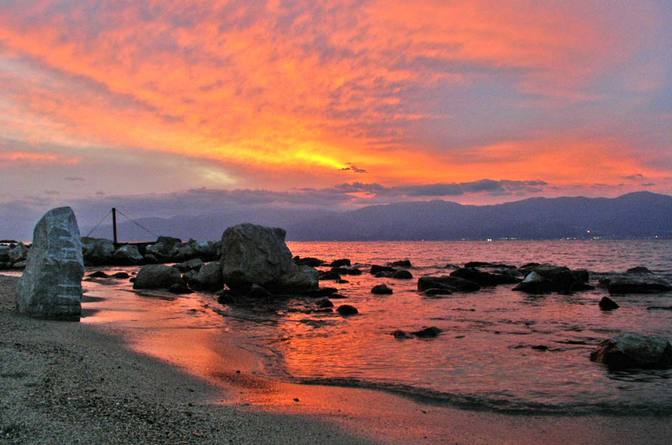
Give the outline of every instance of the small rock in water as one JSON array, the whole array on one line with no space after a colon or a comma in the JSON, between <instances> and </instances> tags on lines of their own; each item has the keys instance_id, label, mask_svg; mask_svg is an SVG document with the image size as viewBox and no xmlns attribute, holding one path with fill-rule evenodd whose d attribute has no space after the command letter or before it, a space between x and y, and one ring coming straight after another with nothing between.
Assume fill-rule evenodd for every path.
<instances>
[{"instance_id":1,"label":"small rock in water","mask_svg":"<svg viewBox=\"0 0 672 445\"><path fill-rule=\"evenodd\" d=\"M448 295L452 294L452 291L446 288L428 288L430 289L426 289L423 293L428 296Z\"/></svg>"},{"instance_id":2,"label":"small rock in water","mask_svg":"<svg viewBox=\"0 0 672 445\"><path fill-rule=\"evenodd\" d=\"M637 273L652 274L653 272L646 267L642 266L636 266L638 267L634 267L627 270L626 273Z\"/></svg>"},{"instance_id":3,"label":"small rock in water","mask_svg":"<svg viewBox=\"0 0 672 445\"><path fill-rule=\"evenodd\" d=\"M346 317L348 316L352 316L357 314L360 312L354 306L348 305L342 305L337 308L337 312L342 316Z\"/></svg>"},{"instance_id":4,"label":"small rock in water","mask_svg":"<svg viewBox=\"0 0 672 445\"><path fill-rule=\"evenodd\" d=\"M322 308L331 308L335 305L333 303L330 299L326 298L322 298L324 299L317 300L315 303L317 307Z\"/></svg>"},{"instance_id":5,"label":"small rock in water","mask_svg":"<svg viewBox=\"0 0 672 445\"><path fill-rule=\"evenodd\" d=\"M396 330L391 334L397 339L410 339L414 337L410 334L402 330Z\"/></svg>"},{"instance_id":6,"label":"small rock in water","mask_svg":"<svg viewBox=\"0 0 672 445\"><path fill-rule=\"evenodd\" d=\"M88 277L93 278L109 278L109 275L106 273L102 271L96 271L88 275Z\"/></svg>"},{"instance_id":7,"label":"small rock in water","mask_svg":"<svg viewBox=\"0 0 672 445\"><path fill-rule=\"evenodd\" d=\"M338 259L331 262L330 267L335 268L337 268L347 266L351 266L351 263L350 259Z\"/></svg>"},{"instance_id":8,"label":"small rock in water","mask_svg":"<svg viewBox=\"0 0 672 445\"><path fill-rule=\"evenodd\" d=\"M393 273L397 270L393 268L388 266L375 265L371 265L370 272L372 275L376 275L380 273Z\"/></svg>"},{"instance_id":9,"label":"small rock in water","mask_svg":"<svg viewBox=\"0 0 672 445\"><path fill-rule=\"evenodd\" d=\"M394 261L388 264L392 267L411 268L412 264L410 260L406 259L404 260Z\"/></svg>"},{"instance_id":10,"label":"small rock in water","mask_svg":"<svg viewBox=\"0 0 672 445\"><path fill-rule=\"evenodd\" d=\"M393 289L384 284L374 286L371 290L372 295L373 294L380 295L388 295L393 293Z\"/></svg>"},{"instance_id":11,"label":"small rock in water","mask_svg":"<svg viewBox=\"0 0 672 445\"><path fill-rule=\"evenodd\" d=\"M112 275L112 277L116 279L126 279L130 278L130 275L128 273L124 272L118 272Z\"/></svg>"},{"instance_id":12,"label":"small rock in water","mask_svg":"<svg viewBox=\"0 0 672 445\"><path fill-rule=\"evenodd\" d=\"M591 353L590 358L593 361L603 363L611 369L618 370L634 368L641 368L662 369L672 367L672 345L667 339L656 336L649 336L632 333L627 333L602 341L596 350Z\"/></svg>"},{"instance_id":13,"label":"small rock in water","mask_svg":"<svg viewBox=\"0 0 672 445\"><path fill-rule=\"evenodd\" d=\"M392 278L397 279L412 279L413 275L409 271L405 270L397 270L392 276Z\"/></svg>"},{"instance_id":14,"label":"small rock in water","mask_svg":"<svg viewBox=\"0 0 672 445\"><path fill-rule=\"evenodd\" d=\"M438 289L446 289L452 292L475 292L481 289L480 285L471 281L457 277L449 276L423 276L418 281L418 291L425 291L433 288Z\"/></svg>"},{"instance_id":15,"label":"small rock in water","mask_svg":"<svg viewBox=\"0 0 672 445\"><path fill-rule=\"evenodd\" d=\"M608 310L614 310L619 308L620 306L614 301L610 298L605 296L599 301L599 305L600 309L607 311Z\"/></svg>"},{"instance_id":16,"label":"small rock in water","mask_svg":"<svg viewBox=\"0 0 672 445\"><path fill-rule=\"evenodd\" d=\"M341 280L341 276L340 275L337 271L331 270L329 271L320 271L318 276L319 280L323 281L327 281L331 280L335 281L339 281Z\"/></svg>"},{"instance_id":17,"label":"small rock in water","mask_svg":"<svg viewBox=\"0 0 672 445\"><path fill-rule=\"evenodd\" d=\"M302 258L298 256L294 256L294 262L298 265L303 265L311 267L319 267L324 265L325 263L326 262L317 258L309 257Z\"/></svg>"},{"instance_id":18,"label":"small rock in water","mask_svg":"<svg viewBox=\"0 0 672 445\"><path fill-rule=\"evenodd\" d=\"M428 327L420 330L419 331L411 332L411 334L419 338L434 338L438 336L443 331L437 327L433 326L432 327Z\"/></svg>"},{"instance_id":19,"label":"small rock in water","mask_svg":"<svg viewBox=\"0 0 672 445\"><path fill-rule=\"evenodd\" d=\"M549 350L549 347L545 345L534 345L530 347L532 349L543 352L545 352Z\"/></svg>"}]
</instances>

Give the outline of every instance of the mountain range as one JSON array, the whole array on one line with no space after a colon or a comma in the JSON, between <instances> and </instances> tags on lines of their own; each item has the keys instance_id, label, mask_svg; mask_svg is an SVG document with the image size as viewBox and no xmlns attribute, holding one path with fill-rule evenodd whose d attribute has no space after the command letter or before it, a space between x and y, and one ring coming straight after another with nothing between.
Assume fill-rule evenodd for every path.
<instances>
[{"instance_id":1,"label":"mountain range","mask_svg":"<svg viewBox=\"0 0 672 445\"><path fill-rule=\"evenodd\" d=\"M219 239L225 227L244 222L284 227L290 240L475 240L511 238L519 239L600 238L620 239L641 238L672 238L672 196L645 192L637 192L614 198L587 198L583 197L535 198L495 205L474 206L439 200L418 202L407 202L370 206L342 212L321 210L260 208L245 210L211 212L198 215L182 215L169 218L140 218L136 222L126 221L119 225L120 238L126 240L148 240L157 234L199 239ZM104 236L112 231L110 226L99 228L93 236Z\"/></svg>"}]
</instances>

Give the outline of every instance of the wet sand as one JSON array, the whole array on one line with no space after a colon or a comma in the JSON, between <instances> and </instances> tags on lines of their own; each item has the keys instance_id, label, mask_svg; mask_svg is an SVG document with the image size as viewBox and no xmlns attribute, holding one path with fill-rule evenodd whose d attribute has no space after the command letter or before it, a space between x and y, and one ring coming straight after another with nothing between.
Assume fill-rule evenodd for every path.
<instances>
[{"instance_id":1,"label":"wet sand","mask_svg":"<svg viewBox=\"0 0 672 445\"><path fill-rule=\"evenodd\" d=\"M14 312L14 289L16 278L0 277L0 443L368 443L531 443L560 444L667 443L672 433L672 420L668 417L582 416L514 416L431 405L373 390L292 384L264 378L260 361L253 353L239 347L240 333L221 333L216 346L206 341L206 334L192 329L188 336L178 329L154 332L157 344L152 344L151 337L125 331L124 325L52 322L29 319ZM173 336L172 352L157 349L161 335ZM208 368L197 363L212 363Z\"/></svg>"}]
</instances>

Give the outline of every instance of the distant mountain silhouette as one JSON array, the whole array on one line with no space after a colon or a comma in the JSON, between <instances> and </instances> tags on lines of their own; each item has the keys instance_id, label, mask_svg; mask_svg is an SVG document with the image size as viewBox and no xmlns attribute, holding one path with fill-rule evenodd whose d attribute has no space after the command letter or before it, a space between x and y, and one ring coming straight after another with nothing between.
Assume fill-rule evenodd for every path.
<instances>
[{"instance_id":1,"label":"distant mountain silhouette","mask_svg":"<svg viewBox=\"0 0 672 445\"><path fill-rule=\"evenodd\" d=\"M672 197L643 191L614 198L586 198L582 197L536 198L496 205L480 206L463 205L444 201L409 202L372 206L345 212L265 209L231 214L222 213L213 215L181 216L169 219L147 218L138 221L158 233L186 238L219 239L224 229L228 226L245 221L287 228L289 240L468 240L509 238L528 239L556 239L568 237L585 238L599 237L608 238L642 238L659 237L672 238ZM148 239L148 235L131 223L123 223L119 229L125 239Z\"/></svg>"}]
</instances>

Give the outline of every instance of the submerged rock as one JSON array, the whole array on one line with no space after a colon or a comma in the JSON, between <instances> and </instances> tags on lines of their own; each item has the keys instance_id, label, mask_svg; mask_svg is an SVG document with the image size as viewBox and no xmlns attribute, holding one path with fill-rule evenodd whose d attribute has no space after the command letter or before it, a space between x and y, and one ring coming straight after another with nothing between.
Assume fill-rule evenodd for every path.
<instances>
[{"instance_id":1,"label":"submerged rock","mask_svg":"<svg viewBox=\"0 0 672 445\"><path fill-rule=\"evenodd\" d=\"M117 272L112 275L112 278L119 279L126 279L130 278L130 275L128 273L124 272Z\"/></svg>"},{"instance_id":2,"label":"submerged rock","mask_svg":"<svg viewBox=\"0 0 672 445\"><path fill-rule=\"evenodd\" d=\"M79 320L81 312L82 289L81 284L84 268L81 240L76 218L71 208L61 207L49 211L38 222L34 230L33 243L29 253L25 269L17 287L17 311L39 318Z\"/></svg>"},{"instance_id":3,"label":"submerged rock","mask_svg":"<svg viewBox=\"0 0 672 445\"><path fill-rule=\"evenodd\" d=\"M672 344L665 338L654 336L647 336L634 333L626 333L621 335L602 341L596 350L592 352L590 357L592 361L603 363L611 369L618 370L633 368L668 368L672 366Z\"/></svg>"},{"instance_id":4,"label":"submerged rock","mask_svg":"<svg viewBox=\"0 0 672 445\"><path fill-rule=\"evenodd\" d=\"M405 279L403 280L413 279L413 275L409 271L405 270L397 270L392 276L392 278L397 279Z\"/></svg>"},{"instance_id":5,"label":"submerged rock","mask_svg":"<svg viewBox=\"0 0 672 445\"><path fill-rule=\"evenodd\" d=\"M465 264L464 268L485 268L508 269L516 269L516 266L500 263L487 262L479 261L473 261Z\"/></svg>"},{"instance_id":6,"label":"submerged rock","mask_svg":"<svg viewBox=\"0 0 672 445\"><path fill-rule=\"evenodd\" d=\"M351 266L351 260L349 259L338 259L336 260L335 260L330 263L330 267L335 268L347 266Z\"/></svg>"},{"instance_id":7,"label":"submerged rock","mask_svg":"<svg viewBox=\"0 0 672 445\"><path fill-rule=\"evenodd\" d=\"M323 298L321 299L316 301L315 303L317 307L322 308L330 308L334 307L334 305L332 301L328 298Z\"/></svg>"},{"instance_id":8,"label":"submerged rock","mask_svg":"<svg viewBox=\"0 0 672 445\"><path fill-rule=\"evenodd\" d=\"M370 269L370 274L375 275L379 274L380 273L389 273L391 274L397 271L393 268L388 266L374 265L372 265Z\"/></svg>"},{"instance_id":9,"label":"submerged rock","mask_svg":"<svg viewBox=\"0 0 672 445\"><path fill-rule=\"evenodd\" d=\"M419 338L434 338L438 336L439 336L442 331L442 330L437 327L433 326L432 327L428 327L420 330L418 331L411 332L411 334Z\"/></svg>"},{"instance_id":10,"label":"submerged rock","mask_svg":"<svg viewBox=\"0 0 672 445\"><path fill-rule=\"evenodd\" d=\"M183 284L183 280L179 271L173 267L159 264L154 265L147 265L141 268L136 277L133 287L135 289L169 289L176 284Z\"/></svg>"},{"instance_id":11,"label":"submerged rock","mask_svg":"<svg viewBox=\"0 0 672 445\"><path fill-rule=\"evenodd\" d=\"M342 316L346 317L348 316L352 316L357 314L360 312L354 306L348 305L342 305L337 308L337 312Z\"/></svg>"},{"instance_id":12,"label":"submerged rock","mask_svg":"<svg viewBox=\"0 0 672 445\"><path fill-rule=\"evenodd\" d=\"M96 271L94 272L89 274L88 277L93 278L109 278L110 276L106 273L102 271Z\"/></svg>"},{"instance_id":13,"label":"submerged rock","mask_svg":"<svg viewBox=\"0 0 672 445\"><path fill-rule=\"evenodd\" d=\"M303 265L311 267L319 267L324 265L325 263L326 262L317 258L309 257L302 258L298 256L297 256L295 257L294 258L294 262L298 265Z\"/></svg>"},{"instance_id":14,"label":"submerged rock","mask_svg":"<svg viewBox=\"0 0 672 445\"><path fill-rule=\"evenodd\" d=\"M390 262L388 265L392 267L407 268L412 268L412 264L410 260L406 259L405 260L401 260Z\"/></svg>"},{"instance_id":15,"label":"submerged rock","mask_svg":"<svg viewBox=\"0 0 672 445\"><path fill-rule=\"evenodd\" d=\"M614 310L619 308L620 306L614 301L610 298L605 296L599 301L599 305L600 309L608 311L609 310Z\"/></svg>"},{"instance_id":16,"label":"submerged rock","mask_svg":"<svg viewBox=\"0 0 672 445\"><path fill-rule=\"evenodd\" d=\"M290 251L285 242L286 233L283 229L266 227L250 224L242 224L228 228L224 233L222 240L222 250L227 253L221 257L223 281L232 289L248 289L253 283L264 287L272 292L299 292L317 289L319 281L317 271L307 266L299 266L294 262Z\"/></svg>"},{"instance_id":17,"label":"submerged rock","mask_svg":"<svg viewBox=\"0 0 672 445\"><path fill-rule=\"evenodd\" d=\"M453 293L450 289L446 288L430 288L425 290L424 289L423 293L428 296L432 296L449 295Z\"/></svg>"},{"instance_id":18,"label":"submerged rock","mask_svg":"<svg viewBox=\"0 0 672 445\"><path fill-rule=\"evenodd\" d=\"M512 284L519 283L521 279L511 274L495 273L481 271L472 267L466 267L455 270L450 275L450 276L462 278L476 283L482 286L495 286L503 284Z\"/></svg>"},{"instance_id":19,"label":"submerged rock","mask_svg":"<svg viewBox=\"0 0 672 445\"><path fill-rule=\"evenodd\" d=\"M388 286L384 284L380 284L375 286L371 289L371 294L382 295L388 295L393 293L393 289Z\"/></svg>"},{"instance_id":20,"label":"submerged rock","mask_svg":"<svg viewBox=\"0 0 672 445\"><path fill-rule=\"evenodd\" d=\"M449 276L438 276L436 277L426 276L420 278L418 282L418 291L426 291L430 289L443 289L452 292L475 292L481 289L480 285L471 281L457 277Z\"/></svg>"},{"instance_id":21,"label":"submerged rock","mask_svg":"<svg viewBox=\"0 0 672 445\"><path fill-rule=\"evenodd\" d=\"M672 291L672 285L664 279L650 272L629 272L631 273L620 274L603 280L601 284L605 284L610 294L641 294L662 293Z\"/></svg>"}]
</instances>

